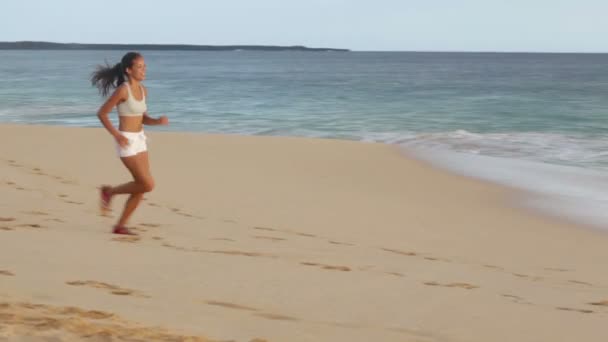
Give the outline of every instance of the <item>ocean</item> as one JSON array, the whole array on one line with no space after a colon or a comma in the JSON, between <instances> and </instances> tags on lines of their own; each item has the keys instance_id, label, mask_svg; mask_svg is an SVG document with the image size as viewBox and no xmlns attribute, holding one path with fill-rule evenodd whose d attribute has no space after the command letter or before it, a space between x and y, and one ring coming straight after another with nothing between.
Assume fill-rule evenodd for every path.
<instances>
[{"instance_id":1,"label":"ocean","mask_svg":"<svg viewBox=\"0 0 608 342\"><path fill-rule=\"evenodd\" d=\"M401 146L406 153L453 172L526 190L531 194L520 203L558 216L603 228L608 225L608 54L472 53L402 52L357 52L145 51L149 110L151 116L168 115L172 124L168 127L152 127L146 129L233 134L313 137L386 143ZM13 51L0 50L0 123L14 123L101 127L95 113L103 100L88 80L97 64L119 62L122 51Z\"/></svg>"}]
</instances>

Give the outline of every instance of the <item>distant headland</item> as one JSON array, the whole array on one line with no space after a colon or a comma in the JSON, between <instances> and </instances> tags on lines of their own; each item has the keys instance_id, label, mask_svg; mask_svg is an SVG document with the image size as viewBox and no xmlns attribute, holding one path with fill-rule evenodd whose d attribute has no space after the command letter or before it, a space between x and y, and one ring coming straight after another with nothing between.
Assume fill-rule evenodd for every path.
<instances>
[{"instance_id":1,"label":"distant headland","mask_svg":"<svg viewBox=\"0 0 608 342\"><path fill-rule=\"evenodd\" d=\"M0 50L135 50L139 51L144 50L170 50L193 51L295 51L303 51L348 52L348 49L325 48L312 48L301 46L280 46L258 45L198 45L176 44L93 44L71 43L62 43L35 41L18 41L16 42L0 42Z\"/></svg>"}]
</instances>

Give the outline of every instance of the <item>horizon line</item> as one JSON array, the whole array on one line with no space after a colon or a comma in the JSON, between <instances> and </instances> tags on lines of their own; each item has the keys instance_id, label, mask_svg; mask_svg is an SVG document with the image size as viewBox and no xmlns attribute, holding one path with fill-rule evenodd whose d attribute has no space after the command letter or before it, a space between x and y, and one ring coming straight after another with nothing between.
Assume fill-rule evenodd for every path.
<instances>
[{"instance_id":1,"label":"horizon line","mask_svg":"<svg viewBox=\"0 0 608 342\"><path fill-rule=\"evenodd\" d=\"M21 43L71 45L96 45L129 46L156 46L160 47L165 46L203 47L264 47L287 48L300 48L310 50L342 50L345 52L395 52L418 53L477 53L500 54L608 54L608 51L569 51L565 50L561 51L525 50L443 50L439 49L415 50L370 49L370 50L342 48L318 47L309 47L301 44L289 45L259 44L204 44L182 43L92 43L70 42L49 41L39 40L18 40L16 41L0 41L0 44L16 44ZM46 50L45 49L30 49L13 49L16 50Z\"/></svg>"}]
</instances>

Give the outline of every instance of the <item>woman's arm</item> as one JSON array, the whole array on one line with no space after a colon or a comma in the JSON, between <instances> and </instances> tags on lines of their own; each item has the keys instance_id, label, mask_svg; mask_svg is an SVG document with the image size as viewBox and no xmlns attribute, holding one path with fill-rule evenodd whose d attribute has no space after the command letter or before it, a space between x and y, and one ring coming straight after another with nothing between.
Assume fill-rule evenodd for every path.
<instances>
[{"instance_id":1,"label":"woman's arm","mask_svg":"<svg viewBox=\"0 0 608 342\"><path fill-rule=\"evenodd\" d=\"M143 124L146 125L162 125L168 123L168 121L166 117L164 116L162 116L158 118L153 118L149 116L148 115L146 111L143 116Z\"/></svg>"},{"instance_id":2,"label":"woman's arm","mask_svg":"<svg viewBox=\"0 0 608 342\"><path fill-rule=\"evenodd\" d=\"M108 99L100 108L97 113L98 118L109 133L116 138L121 136L119 131L113 126L108 116L108 115L112 110L118 103L127 99L127 90L123 87L118 87L114 92Z\"/></svg>"}]
</instances>

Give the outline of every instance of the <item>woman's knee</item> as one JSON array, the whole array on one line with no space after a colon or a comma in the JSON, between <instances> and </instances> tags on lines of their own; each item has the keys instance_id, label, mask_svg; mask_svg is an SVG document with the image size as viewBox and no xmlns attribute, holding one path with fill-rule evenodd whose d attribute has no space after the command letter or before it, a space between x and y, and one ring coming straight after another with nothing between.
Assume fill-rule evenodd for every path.
<instances>
[{"instance_id":1,"label":"woman's knee","mask_svg":"<svg viewBox=\"0 0 608 342\"><path fill-rule=\"evenodd\" d=\"M142 187L144 192L150 192L154 189L155 185L155 182L153 178L151 177L147 177L139 181Z\"/></svg>"}]
</instances>

